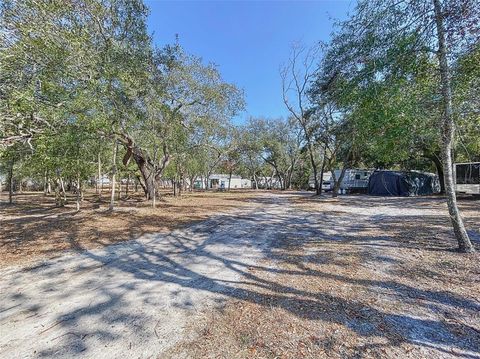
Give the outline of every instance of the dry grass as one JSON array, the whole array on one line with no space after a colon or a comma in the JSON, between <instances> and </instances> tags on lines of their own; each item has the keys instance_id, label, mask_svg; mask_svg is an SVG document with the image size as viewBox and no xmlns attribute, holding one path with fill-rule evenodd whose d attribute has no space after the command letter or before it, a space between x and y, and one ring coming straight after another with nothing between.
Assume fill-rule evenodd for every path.
<instances>
[{"instance_id":1,"label":"dry grass","mask_svg":"<svg viewBox=\"0 0 480 359\"><path fill-rule=\"evenodd\" d=\"M6 204L7 193L3 193L0 211L1 222L0 241L0 266L26 263L33 260L55 257L66 250L80 250L102 246L140 237L144 234L169 231L192 222L204 219L212 215L251 205L249 199L254 195L254 191L210 192L202 192L186 193L176 198L165 193L155 209L138 194L116 202L117 206L113 212L108 212L108 193L104 193L101 200L93 192L86 195L80 212L76 212L74 198L69 199L65 208L56 208L52 197L45 197L40 193L23 193L15 196L13 205Z\"/></svg>"},{"instance_id":2,"label":"dry grass","mask_svg":"<svg viewBox=\"0 0 480 359\"><path fill-rule=\"evenodd\" d=\"M189 330L190 338L176 346L167 354L173 358L410 358L480 357L480 279L479 254L459 254L452 250L454 243L443 201L437 198L420 198L384 200L360 196L340 199L319 198L296 198L295 209L312 218L304 227L320 224L316 237L279 236L278 241L262 263L248 271L243 288L250 293L244 300L231 299L221 309L208 313L205 319L194 324ZM462 201L460 204L468 226L476 230L480 222L479 201ZM377 216L379 206L388 215Z\"/></svg>"}]
</instances>

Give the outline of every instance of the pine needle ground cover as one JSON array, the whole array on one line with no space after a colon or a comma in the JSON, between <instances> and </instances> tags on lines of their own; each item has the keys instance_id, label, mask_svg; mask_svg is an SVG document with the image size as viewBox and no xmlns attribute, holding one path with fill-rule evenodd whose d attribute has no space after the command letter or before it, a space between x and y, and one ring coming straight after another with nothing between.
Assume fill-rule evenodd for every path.
<instances>
[{"instance_id":1,"label":"pine needle ground cover","mask_svg":"<svg viewBox=\"0 0 480 359\"><path fill-rule=\"evenodd\" d=\"M171 357L225 358L424 358L478 357L480 345L480 271L478 253L463 255L454 251L455 241L447 219L446 206L440 198L377 198L361 196L350 196L334 200L320 197L294 199L291 210L299 220L294 222L288 215L280 219L283 224L261 262L248 268L241 282L245 297L230 299L190 327L190 337L171 350ZM478 200L461 200L460 205L472 237L478 245L480 216Z\"/></svg>"},{"instance_id":2,"label":"pine needle ground cover","mask_svg":"<svg viewBox=\"0 0 480 359\"><path fill-rule=\"evenodd\" d=\"M254 195L253 191L211 192L202 192L186 193L179 197L174 197L166 193L153 209L150 201L146 201L139 193L118 201L117 206L113 212L108 211L109 195L105 190L101 200L93 193L87 193L78 213L75 208L75 199L71 198L63 208L55 207L53 198L34 192L17 194L13 205L6 205L4 197L0 207L1 226L0 235L0 266L26 263L34 260L51 258L59 255L66 250L81 250L104 246L123 241L135 239L145 234L170 231L181 226L219 214L252 205L246 200Z\"/></svg>"}]
</instances>

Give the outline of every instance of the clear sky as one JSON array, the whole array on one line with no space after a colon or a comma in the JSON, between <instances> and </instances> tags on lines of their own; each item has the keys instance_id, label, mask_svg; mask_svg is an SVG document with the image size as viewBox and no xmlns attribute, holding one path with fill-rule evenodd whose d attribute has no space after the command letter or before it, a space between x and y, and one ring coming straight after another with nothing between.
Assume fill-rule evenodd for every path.
<instances>
[{"instance_id":1,"label":"clear sky","mask_svg":"<svg viewBox=\"0 0 480 359\"><path fill-rule=\"evenodd\" d=\"M334 19L344 19L353 5L350 0L324 1L173 1L145 0L151 11L148 22L149 30L154 33L154 41L158 46L175 41L175 34L179 35L180 43L187 51L203 58L205 62L216 63L225 80L231 82L244 89L246 95L247 109L234 121L238 123L251 116L279 117L287 114L282 101L279 66L288 59L291 43L300 41L310 46L320 40L327 41L332 31Z\"/></svg>"}]
</instances>

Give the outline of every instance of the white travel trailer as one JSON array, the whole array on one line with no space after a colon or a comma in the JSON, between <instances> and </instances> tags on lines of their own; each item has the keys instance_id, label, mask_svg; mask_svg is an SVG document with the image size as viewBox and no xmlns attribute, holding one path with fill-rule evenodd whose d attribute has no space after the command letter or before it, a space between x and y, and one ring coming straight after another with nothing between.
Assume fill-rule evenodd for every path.
<instances>
[{"instance_id":1,"label":"white travel trailer","mask_svg":"<svg viewBox=\"0 0 480 359\"><path fill-rule=\"evenodd\" d=\"M347 169L340 185L340 193L358 192L367 191L369 178L373 171L364 169ZM322 190L329 191L333 190L334 186L334 180L331 172L325 172L322 185ZM337 181L341 174L341 170L335 170L334 173Z\"/></svg>"},{"instance_id":2,"label":"white travel trailer","mask_svg":"<svg viewBox=\"0 0 480 359\"><path fill-rule=\"evenodd\" d=\"M480 162L472 162L468 163L458 163L454 165L454 171L455 185L456 191L460 193L473 194L480 194Z\"/></svg>"}]
</instances>

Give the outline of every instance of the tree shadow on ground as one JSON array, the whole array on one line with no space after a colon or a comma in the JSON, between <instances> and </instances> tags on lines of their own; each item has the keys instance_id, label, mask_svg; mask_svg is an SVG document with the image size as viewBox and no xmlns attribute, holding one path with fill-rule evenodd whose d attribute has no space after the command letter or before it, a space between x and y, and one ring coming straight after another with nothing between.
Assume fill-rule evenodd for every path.
<instances>
[{"instance_id":1,"label":"tree shadow on ground","mask_svg":"<svg viewBox=\"0 0 480 359\"><path fill-rule=\"evenodd\" d=\"M383 347L395 347L407 343L449 354L449 347L459 351L459 356L477 359L480 355L480 329L460 321L444 321L430 314L435 313L460 310L476 318L480 310L480 302L448 290L426 289L399 281L406 275L406 271L388 272L399 280L367 278L331 272L327 267L347 265L354 259L365 267L406 267L401 258L383 254L381 249L419 249L436 252L452 246L452 239L444 225L444 217L430 217L428 224L421 217L414 219L424 232L442 234L437 240L426 243L426 238L412 235L401 218L385 216L354 220L353 216L321 213L311 214L294 208L286 212L271 213L267 210L248 214L217 217L164 236L153 237L146 241L130 241L127 248L123 245L113 245L102 251L86 251L81 253L82 261L68 276L55 265L30 269L42 278L59 278L53 288L68 284L68 277L92 271L107 270L81 284L69 287L61 292L64 300L69 301L83 291L94 293L95 302L60 315L56 321L66 334L56 340L56 344L72 355L88 350L88 337L99 337L106 342L126 339L107 329L121 323L135 328L134 336L143 337L153 335L140 308L133 309L132 295L141 299L145 308L158 306L167 295L177 309L190 311L197 305L189 299L180 295L181 291L213 293L220 306L227 299L241 300L267 307L276 306L302 319L340 325L353 331L358 338L382 337L386 342ZM305 290L291 283L287 284L275 279L277 275L294 278L320 278L339 285L347 285L362 291L373 291L404 306L408 305L420 308L429 315L418 316L401 310L393 312L365 302L360 298L351 299L320 290ZM245 261L240 253L252 249L268 264ZM102 324L101 328L80 329L84 318L94 317ZM156 284L173 285L173 289L160 293L155 290ZM366 349L380 344L359 344L357 349ZM112 278L121 275L126 280L118 285ZM225 279L218 273L223 271L236 274ZM441 276L441 268L428 274L432 276ZM47 350L39 354L47 356L55 353ZM265 199L264 205L275 204L271 199ZM218 268L213 272L205 271L205 267ZM11 286L21 279L12 277ZM297 250L302 247L309 248L308 252ZM219 252L216 247L227 246ZM109 278L104 278L102 273L108 273ZM47 289L52 290L50 281ZM407 241L400 239L410 236Z\"/></svg>"},{"instance_id":2,"label":"tree shadow on ground","mask_svg":"<svg viewBox=\"0 0 480 359\"><path fill-rule=\"evenodd\" d=\"M156 209L151 209L151 203L137 196L130 199L117 202L115 212L108 211L105 206L99 209L96 195L90 194L83 203L81 211L77 212L71 204L65 207L54 207L53 197L46 197L38 193L26 193L17 196L16 203L11 206L1 206L0 258L4 265L9 263L26 262L33 259L55 257L67 250L77 251L105 246L127 240L136 239L148 233L166 232L207 218L212 215L236 209L243 200L240 193L233 193L217 205L215 201L209 202L204 200L193 209L187 205L188 199L164 203L159 201ZM105 195L100 202L104 205L109 204ZM194 194L204 199L211 194Z\"/></svg>"}]
</instances>

